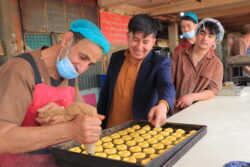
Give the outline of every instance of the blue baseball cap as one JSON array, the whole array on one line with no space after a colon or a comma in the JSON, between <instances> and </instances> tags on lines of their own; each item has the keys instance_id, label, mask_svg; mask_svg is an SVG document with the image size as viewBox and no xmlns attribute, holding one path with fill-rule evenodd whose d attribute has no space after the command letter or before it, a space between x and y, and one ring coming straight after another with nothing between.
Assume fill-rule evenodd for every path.
<instances>
[{"instance_id":1,"label":"blue baseball cap","mask_svg":"<svg viewBox=\"0 0 250 167\"><path fill-rule=\"evenodd\" d=\"M192 18L197 24L198 22L198 18L196 14L191 12L187 12L189 13L183 13L185 14L181 17L185 17L186 16Z\"/></svg>"},{"instance_id":2,"label":"blue baseball cap","mask_svg":"<svg viewBox=\"0 0 250 167\"><path fill-rule=\"evenodd\" d=\"M103 50L103 54L107 54L108 53L110 49L110 45L108 41L104 36L100 29L93 23L87 20L82 19L78 19L70 24L70 30L74 32L79 32L82 36L96 44L100 46Z\"/></svg>"}]
</instances>

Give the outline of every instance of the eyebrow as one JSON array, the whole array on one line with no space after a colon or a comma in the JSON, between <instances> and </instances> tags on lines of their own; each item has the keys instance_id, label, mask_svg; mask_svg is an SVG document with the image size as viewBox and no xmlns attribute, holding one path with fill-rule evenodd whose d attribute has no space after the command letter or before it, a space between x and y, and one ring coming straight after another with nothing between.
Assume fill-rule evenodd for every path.
<instances>
[{"instance_id":1,"label":"eyebrow","mask_svg":"<svg viewBox=\"0 0 250 167\"><path fill-rule=\"evenodd\" d=\"M80 56L85 58L86 59L90 61L90 58L87 54L80 52L79 53Z\"/></svg>"}]
</instances>

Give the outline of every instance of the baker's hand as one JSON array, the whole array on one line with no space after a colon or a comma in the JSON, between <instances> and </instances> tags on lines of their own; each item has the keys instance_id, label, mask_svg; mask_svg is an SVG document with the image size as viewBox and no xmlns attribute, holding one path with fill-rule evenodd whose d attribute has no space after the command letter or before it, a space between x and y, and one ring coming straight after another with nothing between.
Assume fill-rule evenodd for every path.
<instances>
[{"instance_id":1,"label":"baker's hand","mask_svg":"<svg viewBox=\"0 0 250 167\"><path fill-rule=\"evenodd\" d=\"M188 94L186 95L185 95L179 98L176 102L176 107L180 109L186 108L187 107L191 105L192 103L193 105L194 100L193 99L193 95L192 94Z\"/></svg>"},{"instance_id":2,"label":"baker's hand","mask_svg":"<svg viewBox=\"0 0 250 167\"><path fill-rule=\"evenodd\" d=\"M65 116L63 115L48 116L45 118L43 118L39 117L39 113L38 116L36 118L37 123L41 125L51 125L61 123L66 121ZM63 106L59 106L59 105L52 102L51 102L46 105L38 109L37 112L40 113L47 111L59 109L64 108Z\"/></svg>"},{"instance_id":3,"label":"baker's hand","mask_svg":"<svg viewBox=\"0 0 250 167\"><path fill-rule=\"evenodd\" d=\"M159 104L151 108L151 110L149 112L148 117L148 121L155 127L161 126L165 124L167 121L167 111L168 109L165 103L159 103Z\"/></svg>"},{"instance_id":4,"label":"baker's hand","mask_svg":"<svg viewBox=\"0 0 250 167\"><path fill-rule=\"evenodd\" d=\"M78 116L72 121L73 138L76 140L80 143L85 144L89 144L97 142L99 140L102 133L101 122L104 118L104 116L98 115L94 117L92 116L87 116L83 114L82 114Z\"/></svg>"}]
</instances>

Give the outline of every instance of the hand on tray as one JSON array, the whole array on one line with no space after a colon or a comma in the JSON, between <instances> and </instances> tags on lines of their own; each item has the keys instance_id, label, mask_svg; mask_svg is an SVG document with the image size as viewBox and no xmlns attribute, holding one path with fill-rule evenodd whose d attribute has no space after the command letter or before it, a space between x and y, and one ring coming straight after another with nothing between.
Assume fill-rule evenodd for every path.
<instances>
[{"instance_id":1,"label":"hand on tray","mask_svg":"<svg viewBox=\"0 0 250 167\"><path fill-rule=\"evenodd\" d=\"M159 104L151 108L151 109L148 115L148 120L152 125L156 127L163 126L167 121L167 108L166 104L162 103L159 103Z\"/></svg>"}]
</instances>

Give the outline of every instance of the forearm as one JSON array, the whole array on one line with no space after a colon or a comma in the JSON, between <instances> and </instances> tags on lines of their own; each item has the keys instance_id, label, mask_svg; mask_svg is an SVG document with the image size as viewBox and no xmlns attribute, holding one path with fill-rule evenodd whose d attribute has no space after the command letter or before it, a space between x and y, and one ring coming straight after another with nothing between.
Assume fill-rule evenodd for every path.
<instances>
[{"instance_id":1,"label":"forearm","mask_svg":"<svg viewBox=\"0 0 250 167\"><path fill-rule=\"evenodd\" d=\"M192 93L193 99L193 101L198 101L207 100L213 98L215 95L216 94L212 91L210 90L206 90L198 93Z\"/></svg>"},{"instance_id":2,"label":"forearm","mask_svg":"<svg viewBox=\"0 0 250 167\"><path fill-rule=\"evenodd\" d=\"M0 122L0 133L1 131L0 138L0 153L16 153L27 152L36 150L48 147L49 146L73 139L72 128L72 123L70 122L54 125L45 126L33 127L19 127L13 124L7 123L8 124Z\"/></svg>"}]
</instances>

